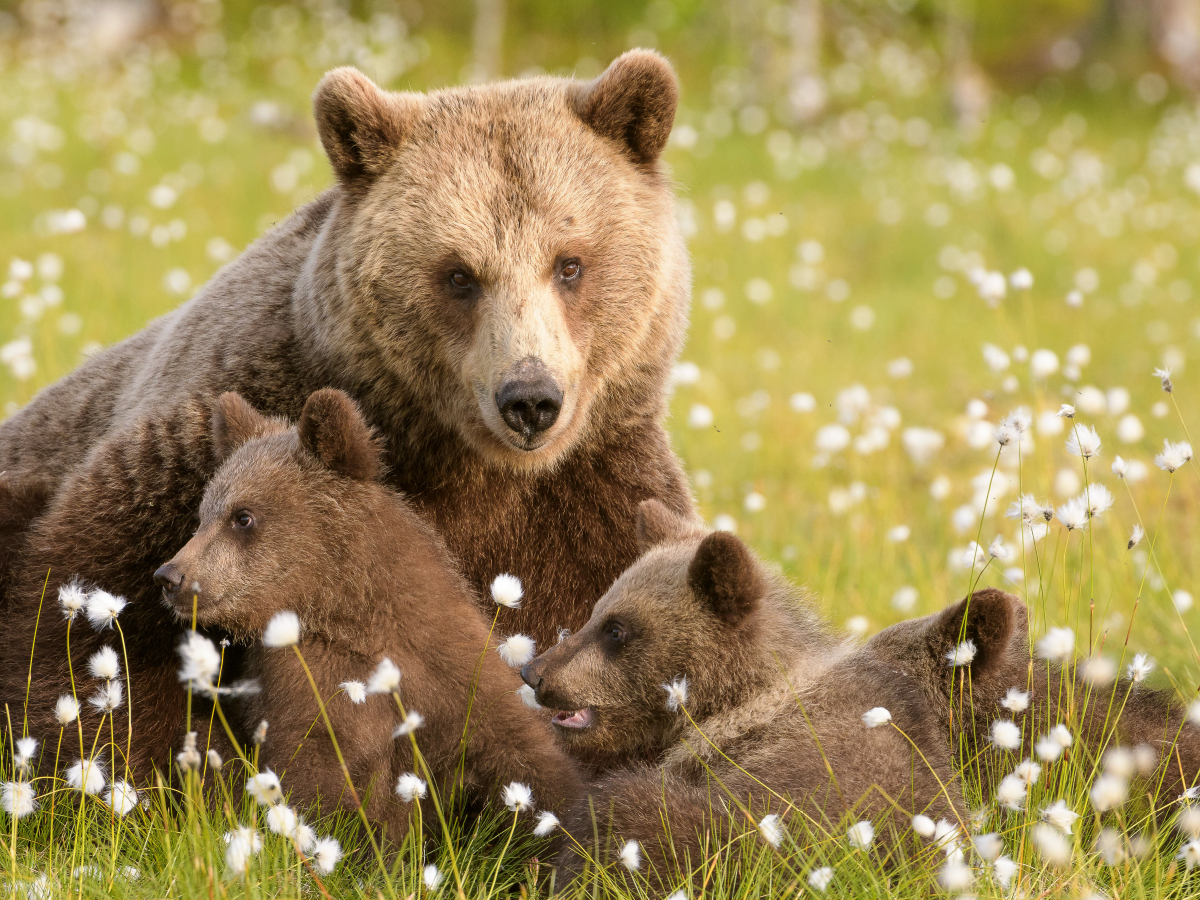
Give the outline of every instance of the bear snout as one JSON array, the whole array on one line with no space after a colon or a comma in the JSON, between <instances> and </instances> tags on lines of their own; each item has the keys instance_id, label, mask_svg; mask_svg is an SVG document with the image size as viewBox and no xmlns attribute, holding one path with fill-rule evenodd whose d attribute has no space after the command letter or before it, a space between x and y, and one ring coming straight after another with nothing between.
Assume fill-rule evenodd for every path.
<instances>
[{"instance_id":1,"label":"bear snout","mask_svg":"<svg viewBox=\"0 0 1200 900\"><path fill-rule=\"evenodd\" d=\"M523 681L534 690L535 694L539 691L543 680L540 672L535 669L536 660L527 663L521 668L520 673Z\"/></svg>"},{"instance_id":2,"label":"bear snout","mask_svg":"<svg viewBox=\"0 0 1200 900\"><path fill-rule=\"evenodd\" d=\"M518 434L528 443L538 435L551 429L558 418L562 406L564 394L554 378L541 360L534 357L526 357L512 366L504 382L495 395L495 402L501 417L509 428Z\"/></svg>"},{"instance_id":3,"label":"bear snout","mask_svg":"<svg viewBox=\"0 0 1200 900\"><path fill-rule=\"evenodd\" d=\"M174 594L179 591L184 580L184 572L171 561L157 568L153 576L154 582L168 594Z\"/></svg>"}]
</instances>

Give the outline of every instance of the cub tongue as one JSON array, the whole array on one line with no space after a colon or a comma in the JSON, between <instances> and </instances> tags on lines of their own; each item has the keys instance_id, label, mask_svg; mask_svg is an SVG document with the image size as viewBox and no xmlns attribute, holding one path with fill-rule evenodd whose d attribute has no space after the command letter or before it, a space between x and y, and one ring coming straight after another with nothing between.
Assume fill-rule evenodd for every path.
<instances>
[{"instance_id":1,"label":"cub tongue","mask_svg":"<svg viewBox=\"0 0 1200 900\"><path fill-rule=\"evenodd\" d=\"M592 712L589 707L584 709L573 711L560 711L552 719L553 724L560 727L572 729L582 729L588 727L592 721Z\"/></svg>"}]
</instances>

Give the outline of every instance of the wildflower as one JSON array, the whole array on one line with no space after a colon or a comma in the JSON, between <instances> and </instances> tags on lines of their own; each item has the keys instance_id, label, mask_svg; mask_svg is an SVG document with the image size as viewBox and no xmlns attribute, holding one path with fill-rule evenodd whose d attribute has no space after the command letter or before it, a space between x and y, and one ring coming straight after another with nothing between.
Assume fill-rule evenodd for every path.
<instances>
[{"instance_id":1,"label":"wildflower","mask_svg":"<svg viewBox=\"0 0 1200 900\"><path fill-rule=\"evenodd\" d=\"M1127 549L1132 549L1143 540L1145 533L1143 527L1139 524L1135 524L1132 529L1127 545Z\"/></svg>"},{"instance_id":2,"label":"wildflower","mask_svg":"<svg viewBox=\"0 0 1200 900\"><path fill-rule=\"evenodd\" d=\"M80 759L68 768L65 775L69 787L93 795L98 794L103 788L105 784L105 776L102 764L98 759Z\"/></svg>"},{"instance_id":3,"label":"wildflower","mask_svg":"<svg viewBox=\"0 0 1200 900\"><path fill-rule=\"evenodd\" d=\"M1085 528L1089 518L1089 512L1086 496L1081 496L1068 501L1057 509L1057 514L1059 519L1069 531Z\"/></svg>"},{"instance_id":4,"label":"wildflower","mask_svg":"<svg viewBox=\"0 0 1200 900\"><path fill-rule=\"evenodd\" d=\"M946 891L958 892L966 889L974 882L974 874L970 866L956 860L950 860L941 869L938 876L938 881Z\"/></svg>"},{"instance_id":5,"label":"wildflower","mask_svg":"<svg viewBox=\"0 0 1200 900\"><path fill-rule=\"evenodd\" d=\"M424 725L425 721L424 717L418 712L410 709L407 713L403 722L393 732L393 739L409 735Z\"/></svg>"},{"instance_id":6,"label":"wildflower","mask_svg":"<svg viewBox=\"0 0 1200 900\"><path fill-rule=\"evenodd\" d=\"M1128 463L1119 455L1114 458L1111 468L1113 475L1120 479L1125 479L1128 471Z\"/></svg>"},{"instance_id":7,"label":"wildflower","mask_svg":"<svg viewBox=\"0 0 1200 900\"><path fill-rule=\"evenodd\" d=\"M890 711L883 707L876 707L869 710L863 714L862 719L867 728L875 728L893 721Z\"/></svg>"},{"instance_id":8,"label":"wildflower","mask_svg":"<svg viewBox=\"0 0 1200 900\"><path fill-rule=\"evenodd\" d=\"M1055 866L1064 866L1071 860L1072 846L1058 829L1046 824L1039 824L1034 826L1032 834L1033 840L1039 851L1046 860Z\"/></svg>"},{"instance_id":9,"label":"wildflower","mask_svg":"<svg viewBox=\"0 0 1200 900\"><path fill-rule=\"evenodd\" d=\"M73 621L78 612L87 604L87 593L78 581L73 580L60 586L58 596L60 605L68 621Z\"/></svg>"},{"instance_id":10,"label":"wildflower","mask_svg":"<svg viewBox=\"0 0 1200 900\"><path fill-rule=\"evenodd\" d=\"M628 840L621 850L618 857L620 862L630 871L635 871L639 869L641 864L640 855L640 848L638 844L635 840Z\"/></svg>"},{"instance_id":11,"label":"wildflower","mask_svg":"<svg viewBox=\"0 0 1200 900\"><path fill-rule=\"evenodd\" d=\"M423 882L427 890L431 892L436 891L440 885L443 879L443 875L434 864L424 866L422 874Z\"/></svg>"},{"instance_id":12,"label":"wildflower","mask_svg":"<svg viewBox=\"0 0 1200 900\"><path fill-rule=\"evenodd\" d=\"M491 586L491 594L494 602L498 605L514 609L520 607L523 594L521 583L517 577L509 574L503 574L496 577Z\"/></svg>"},{"instance_id":13,"label":"wildflower","mask_svg":"<svg viewBox=\"0 0 1200 900\"><path fill-rule=\"evenodd\" d=\"M1017 290L1029 290L1033 285L1033 277L1030 271L1026 268L1022 267L1013 272L1009 278L1010 283L1013 288Z\"/></svg>"},{"instance_id":14,"label":"wildflower","mask_svg":"<svg viewBox=\"0 0 1200 900\"><path fill-rule=\"evenodd\" d=\"M1113 747L1105 752L1102 762L1105 773L1117 776L1127 780L1132 774L1136 765L1136 760L1130 751L1122 747Z\"/></svg>"},{"instance_id":15,"label":"wildflower","mask_svg":"<svg viewBox=\"0 0 1200 900\"><path fill-rule=\"evenodd\" d=\"M201 758L197 749L197 733L193 731L185 735L183 750L176 756L176 760L181 770L186 771L195 770L200 766Z\"/></svg>"},{"instance_id":16,"label":"wildflower","mask_svg":"<svg viewBox=\"0 0 1200 900\"><path fill-rule=\"evenodd\" d=\"M315 845L317 840L315 832L312 827L301 821L297 824L293 840L296 846L302 853L308 853Z\"/></svg>"},{"instance_id":17,"label":"wildflower","mask_svg":"<svg viewBox=\"0 0 1200 900\"><path fill-rule=\"evenodd\" d=\"M667 700L666 704L668 711L676 711L682 706L686 705L688 698L688 684L686 675L678 677L670 683L665 683L660 686L667 692Z\"/></svg>"},{"instance_id":18,"label":"wildflower","mask_svg":"<svg viewBox=\"0 0 1200 900\"><path fill-rule=\"evenodd\" d=\"M534 807L531 789L523 783L514 781L507 785L502 791L502 800L505 806L511 811L518 813L529 811Z\"/></svg>"},{"instance_id":19,"label":"wildflower","mask_svg":"<svg viewBox=\"0 0 1200 900\"><path fill-rule=\"evenodd\" d=\"M1176 858L1184 861L1189 872L1200 860L1200 840L1192 839L1184 844Z\"/></svg>"},{"instance_id":20,"label":"wildflower","mask_svg":"<svg viewBox=\"0 0 1200 900\"><path fill-rule=\"evenodd\" d=\"M1155 456L1154 462L1160 468L1169 473L1173 473L1192 459L1193 453L1191 445L1186 442L1178 442L1174 443L1168 440L1164 440L1163 452Z\"/></svg>"},{"instance_id":21,"label":"wildflower","mask_svg":"<svg viewBox=\"0 0 1200 900\"><path fill-rule=\"evenodd\" d=\"M1030 700L1030 694L1021 690L1016 687L1010 687L1004 697L998 704L1016 714L1023 712L1028 708Z\"/></svg>"},{"instance_id":22,"label":"wildflower","mask_svg":"<svg viewBox=\"0 0 1200 900\"><path fill-rule=\"evenodd\" d=\"M1116 676L1117 666L1112 660L1104 656L1095 656L1084 660L1080 665L1080 673L1083 678L1090 683L1099 686L1110 684Z\"/></svg>"},{"instance_id":23,"label":"wildflower","mask_svg":"<svg viewBox=\"0 0 1200 900\"><path fill-rule=\"evenodd\" d=\"M1052 506L1038 502L1033 494L1024 494L1010 504L1006 514L1008 518L1019 519L1027 526L1033 526L1034 524L1046 522L1053 518L1054 511Z\"/></svg>"},{"instance_id":24,"label":"wildflower","mask_svg":"<svg viewBox=\"0 0 1200 900\"><path fill-rule=\"evenodd\" d=\"M1076 411L1075 407L1069 404L1062 404L1056 416L1061 418L1074 419Z\"/></svg>"},{"instance_id":25,"label":"wildflower","mask_svg":"<svg viewBox=\"0 0 1200 900\"><path fill-rule=\"evenodd\" d=\"M125 816L137 806L138 796L132 785L125 781L119 781L113 783L103 798L104 803L110 807L118 816Z\"/></svg>"},{"instance_id":26,"label":"wildflower","mask_svg":"<svg viewBox=\"0 0 1200 900\"><path fill-rule=\"evenodd\" d=\"M368 680L366 687L367 694L386 694L395 692L399 687L401 679L401 674L399 669L388 657L384 657Z\"/></svg>"},{"instance_id":27,"label":"wildflower","mask_svg":"<svg viewBox=\"0 0 1200 900\"><path fill-rule=\"evenodd\" d=\"M1062 754L1064 748L1048 734L1039 738L1035 745L1035 752L1038 757L1046 762L1052 762L1058 759Z\"/></svg>"},{"instance_id":28,"label":"wildflower","mask_svg":"<svg viewBox=\"0 0 1200 900\"><path fill-rule=\"evenodd\" d=\"M1176 827L1183 833L1194 839L1200 838L1200 808L1189 805L1184 808L1179 814L1176 820Z\"/></svg>"},{"instance_id":29,"label":"wildflower","mask_svg":"<svg viewBox=\"0 0 1200 900\"><path fill-rule=\"evenodd\" d=\"M1079 456L1085 459L1098 455L1101 447L1101 440L1094 427L1075 425L1072 429L1066 443L1067 449L1070 454Z\"/></svg>"},{"instance_id":30,"label":"wildflower","mask_svg":"<svg viewBox=\"0 0 1200 900\"><path fill-rule=\"evenodd\" d=\"M535 652L535 643L533 639L523 634L514 634L509 637L496 648L504 663L517 669L534 658Z\"/></svg>"},{"instance_id":31,"label":"wildflower","mask_svg":"<svg viewBox=\"0 0 1200 900\"><path fill-rule=\"evenodd\" d=\"M1182 613L1187 611L1192 607L1194 602L1191 593L1183 589L1178 589L1172 593L1172 601L1178 612Z\"/></svg>"},{"instance_id":32,"label":"wildflower","mask_svg":"<svg viewBox=\"0 0 1200 900\"><path fill-rule=\"evenodd\" d=\"M293 809L283 804L277 804L268 810L265 819L270 832L290 838L295 834L299 819Z\"/></svg>"},{"instance_id":33,"label":"wildflower","mask_svg":"<svg viewBox=\"0 0 1200 900\"><path fill-rule=\"evenodd\" d=\"M1114 866L1123 863L1127 858L1125 842L1121 834L1113 828L1103 828L1096 837L1095 846L1107 865Z\"/></svg>"},{"instance_id":34,"label":"wildflower","mask_svg":"<svg viewBox=\"0 0 1200 900\"><path fill-rule=\"evenodd\" d=\"M997 801L1003 806L1011 810L1018 811L1023 810L1027 791L1026 781L1014 775L1008 775L1001 780L995 795Z\"/></svg>"},{"instance_id":35,"label":"wildflower","mask_svg":"<svg viewBox=\"0 0 1200 900\"><path fill-rule=\"evenodd\" d=\"M269 726L268 721L264 719L260 721L252 736L252 743L256 745L260 745L264 743L266 739Z\"/></svg>"},{"instance_id":36,"label":"wildflower","mask_svg":"<svg viewBox=\"0 0 1200 900\"><path fill-rule=\"evenodd\" d=\"M240 875L245 872L253 855L260 851L262 846L261 834L248 827L241 826L225 835L225 840L227 844L226 857L226 863L233 874Z\"/></svg>"},{"instance_id":37,"label":"wildflower","mask_svg":"<svg viewBox=\"0 0 1200 900\"><path fill-rule=\"evenodd\" d=\"M245 788L255 802L261 805L270 806L283 802L283 794L280 782L276 774L268 768L248 779Z\"/></svg>"},{"instance_id":38,"label":"wildflower","mask_svg":"<svg viewBox=\"0 0 1200 900\"><path fill-rule=\"evenodd\" d=\"M353 680L344 682L339 685L343 690L350 701L355 704L362 704L366 698L366 687L362 682Z\"/></svg>"},{"instance_id":39,"label":"wildflower","mask_svg":"<svg viewBox=\"0 0 1200 900\"><path fill-rule=\"evenodd\" d=\"M398 795L406 802L410 803L419 798L424 799L427 794L427 785L425 781L413 773L403 773L398 779L395 790Z\"/></svg>"},{"instance_id":40,"label":"wildflower","mask_svg":"<svg viewBox=\"0 0 1200 900\"><path fill-rule=\"evenodd\" d=\"M1010 883L1018 870L1018 865L1008 856L1003 855L996 858L993 864L993 873L1002 890L1007 891Z\"/></svg>"},{"instance_id":41,"label":"wildflower","mask_svg":"<svg viewBox=\"0 0 1200 900\"><path fill-rule=\"evenodd\" d=\"M784 833L782 824L779 815L775 814L766 814L758 824L758 829L762 837L774 848L778 849L781 845Z\"/></svg>"},{"instance_id":42,"label":"wildflower","mask_svg":"<svg viewBox=\"0 0 1200 900\"><path fill-rule=\"evenodd\" d=\"M1154 668L1154 662L1144 653L1137 653L1129 665L1127 671L1128 678L1135 683L1139 683L1145 679Z\"/></svg>"},{"instance_id":43,"label":"wildflower","mask_svg":"<svg viewBox=\"0 0 1200 900\"><path fill-rule=\"evenodd\" d=\"M1113 504L1113 495L1103 484L1093 483L1087 486L1085 493L1089 518L1098 516L1109 510Z\"/></svg>"},{"instance_id":44,"label":"wildflower","mask_svg":"<svg viewBox=\"0 0 1200 900\"><path fill-rule=\"evenodd\" d=\"M943 849L948 858L960 853L960 834L957 827L944 819L939 819L935 826L933 840L934 845Z\"/></svg>"},{"instance_id":45,"label":"wildflower","mask_svg":"<svg viewBox=\"0 0 1200 900\"><path fill-rule=\"evenodd\" d=\"M1006 750L1013 751L1020 747L1022 739L1020 728L1013 722L1009 720L995 720L991 728L991 740L997 746Z\"/></svg>"},{"instance_id":46,"label":"wildflower","mask_svg":"<svg viewBox=\"0 0 1200 900\"><path fill-rule=\"evenodd\" d=\"M874 839L875 831L872 823L866 819L858 822L849 828L847 833L847 837L851 847L856 849L867 850L871 845Z\"/></svg>"},{"instance_id":47,"label":"wildflower","mask_svg":"<svg viewBox=\"0 0 1200 900\"><path fill-rule=\"evenodd\" d=\"M972 840L975 851L985 862L989 862L997 858L1003 848L1003 842L997 833L991 832L985 834L975 835Z\"/></svg>"},{"instance_id":48,"label":"wildflower","mask_svg":"<svg viewBox=\"0 0 1200 900\"><path fill-rule=\"evenodd\" d=\"M262 644L268 648L281 648L298 644L301 628L298 616L292 611L285 610L277 613L270 619L262 637Z\"/></svg>"},{"instance_id":49,"label":"wildflower","mask_svg":"<svg viewBox=\"0 0 1200 900\"><path fill-rule=\"evenodd\" d=\"M5 782L0 789L0 805L7 814L17 819L21 819L35 811L36 807L36 794L31 783L23 781L16 781L12 782Z\"/></svg>"},{"instance_id":50,"label":"wildflower","mask_svg":"<svg viewBox=\"0 0 1200 900\"><path fill-rule=\"evenodd\" d=\"M536 837L544 837L552 833L560 824L558 817L550 811L542 811L538 816L537 823L533 832Z\"/></svg>"},{"instance_id":51,"label":"wildflower","mask_svg":"<svg viewBox=\"0 0 1200 900\"><path fill-rule=\"evenodd\" d=\"M16 744L14 755L14 767L23 773L30 769L33 755L36 751L38 743L37 739L30 736L19 738Z\"/></svg>"},{"instance_id":52,"label":"wildflower","mask_svg":"<svg viewBox=\"0 0 1200 900\"><path fill-rule=\"evenodd\" d=\"M1072 825L1080 816L1069 808L1064 799L1060 799L1042 810L1042 818L1068 835L1072 834Z\"/></svg>"},{"instance_id":53,"label":"wildflower","mask_svg":"<svg viewBox=\"0 0 1200 900\"><path fill-rule=\"evenodd\" d=\"M1162 390L1167 393L1173 393L1173 385L1170 376L1170 370L1167 368L1155 368L1153 372L1154 376L1160 379Z\"/></svg>"},{"instance_id":54,"label":"wildflower","mask_svg":"<svg viewBox=\"0 0 1200 900\"><path fill-rule=\"evenodd\" d=\"M1000 420L995 432L995 438L999 446L1003 447L1013 443L1020 443L1026 434L1032 426L1032 420L1028 410L1019 407Z\"/></svg>"},{"instance_id":55,"label":"wildflower","mask_svg":"<svg viewBox=\"0 0 1200 900\"><path fill-rule=\"evenodd\" d=\"M1051 730L1048 736L1057 742L1064 749L1068 747L1072 744L1073 739L1070 731L1065 724L1058 723Z\"/></svg>"},{"instance_id":56,"label":"wildflower","mask_svg":"<svg viewBox=\"0 0 1200 900\"><path fill-rule=\"evenodd\" d=\"M963 665L969 665L973 660L977 652L976 646L970 638L960 643L946 654L946 657L950 666L955 667Z\"/></svg>"},{"instance_id":57,"label":"wildflower","mask_svg":"<svg viewBox=\"0 0 1200 900\"><path fill-rule=\"evenodd\" d=\"M1027 758L1020 763L1014 771L1014 775L1024 781L1027 785L1036 784L1040 776L1041 770L1040 765Z\"/></svg>"},{"instance_id":58,"label":"wildflower","mask_svg":"<svg viewBox=\"0 0 1200 900\"><path fill-rule=\"evenodd\" d=\"M214 692L214 687L219 677L221 665L221 655L211 640L195 631L188 631L178 649L182 662L178 675L180 681L185 683L191 688L210 694Z\"/></svg>"},{"instance_id":59,"label":"wildflower","mask_svg":"<svg viewBox=\"0 0 1200 900\"><path fill-rule=\"evenodd\" d=\"M537 702L535 689L524 683L516 692L526 707L536 710L543 707Z\"/></svg>"},{"instance_id":60,"label":"wildflower","mask_svg":"<svg viewBox=\"0 0 1200 900\"><path fill-rule=\"evenodd\" d=\"M922 837L929 838L933 836L935 832L935 824L931 818L921 814L913 816L912 822L912 826L915 832Z\"/></svg>"},{"instance_id":61,"label":"wildflower","mask_svg":"<svg viewBox=\"0 0 1200 900\"><path fill-rule=\"evenodd\" d=\"M1090 797L1093 805L1098 812L1103 812L1121 805L1126 801L1128 793L1128 784L1126 780L1118 775L1110 774L1105 774L1096 779L1090 792Z\"/></svg>"},{"instance_id":62,"label":"wildflower","mask_svg":"<svg viewBox=\"0 0 1200 900\"><path fill-rule=\"evenodd\" d=\"M1066 662L1072 658L1074 652L1075 638L1073 631L1068 627L1051 628L1037 643L1036 648L1040 658L1057 662Z\"/></svg>"},{"instance_id":63,"label":"wildflower","mask_svg":"<svg viewBox=\"0 0 1200 900\"><path fill-rule=\"evenodd\" d=\"M825 866L812 870L809 874L807 882L814 890L821 892L825 892L832 881L834 877L834 871L831 867Z\"/></svg>"},{"instance_id":64,"label":"wildflower","mask_svg":"<svg viewBox=\"0 0 1200 900\"><path fill-rule=\"evenodd\" d=\"M218 770L222 768L223 764L223 760L219 752L215 749L210 748L207 752L206 757L209 767Z\"/></svg>"},{"instance_id":65,"label":"wildflower","mask_svg":"<svg viewBox=\"0 0 1200 900\"><path fill-rule=\"evenodd\" d=\"M120 671L119 659L114 649L110 646L105 646L91 656L88 663L89 669L93 677L98 679L113 680L119 677Z\"/></svg>"},{"instance_id":66,"label":"wildflower","mask_svg":"<svg viewBox=\"0 0 1200 900\"><path fill-rule=\"evenodd\" d=\"M312 850L311 857L318 873L322 875L328 875L335 869L343 854L340 844L335 837L330 836L318 840Z\"/></svg>"},{"instance_id":67,"label":"wildflower","mask_svg":"<svg viewBox=\"0 0 1200 900\"><path fill-rule=\"evenodd\" d=\"M1007 281L1002 272L988 272L981 277L976 286L980 297L986 302L989 307L996 307L1005 296L1007 291Z\"/></svg>"},{"instance_id":68,"label":"wildflower","mask_svg":"<svg viewBox=\"0 0 1200 900\"><path fill-rule=\"evenodd\" d=\"M114 595L106 591L97 589L90 594L87 600L86 615L93 628L99 631L112 626L127 604L125 599Z\"/></svg>"},{"instance_id":69,"label":"wildflower","mask_svg":"<svg viewBox=\"0 0 1200 900\"><path fill-rule=\"evenodd\" d=\"M122 706L124 701L123 694L123 684L118 680L113 680L105 683L94 696L89 698L89 702L103 713L110 713Z\"/></svg>"}]
</instances>

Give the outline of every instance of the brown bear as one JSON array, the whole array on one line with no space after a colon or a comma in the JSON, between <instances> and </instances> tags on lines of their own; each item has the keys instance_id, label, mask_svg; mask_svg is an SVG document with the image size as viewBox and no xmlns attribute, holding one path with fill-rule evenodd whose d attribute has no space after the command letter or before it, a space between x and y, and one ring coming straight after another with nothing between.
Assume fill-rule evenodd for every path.
<instances>
[{"instance_id":1,"label":"brown bear","mask_svg":"<svg viewBox=\"0 0 1200 900\"><path fill-rule=\"evenodd\" d=\"M476 591L507 571L529 586L522 608L502 611L501 630L528 633L543 645L586 620L593 602L638 554L633 527L635 504L651 496L684 513L693 503L663 426L668 377L685 329L691 287L688 259L675 218L671 185L660 160L677 106L677 83L668 63L652 51L630 51L592 82L546 77L419 94L384 92L352 68L331 71L317 88L313 104L319 133L337 178L337 184L257 241L186 304L93 358L0 426L0 472L51 479L55 496L27 533L3 603L8 633L0 649L0 701L21 704L38 601L48 570L50 598L62 581L77 576L130 599L124 623L134 689L157 714L138 723L134 765L168 762L183 712L171 683L175 663L167 619L149 575L195 531L194 511L216 463L208 434L213 402L224 391L237 391L264 413L294 419L313 390L332 386L351 393L382 440L386 478L438 532ZM67 668L62 661L41 666L34 679L65 691Z\"/></svg>"},{"instance_id":2,"label":"brown bear","mask_svg":"<svg viewBox=\"0 0 1200 900\"><path fill-rule=\"evenodd\" d=\"M525 666L522 675L542 704L559 711L552 720L568 750L592 767L593 795L573 808L563 824L577 843L564 851L563 866L577 873L597 840L602 856L614 846L605 839L638 840L661 887L678 884L737 823L758 820L771 809L786 819L799 813L827 829L854 817L872 819L886 846L911 835L908 818L915 813L966 825L960 773L966 764L981 766L979 781L987 793L1020 759L988 742L997 719L1014 720L1028 756L1036 738L1062 721L1092 754L1109 742L1152 746L1160 792L1173 798L1200 776L1200 730L1183 722L1184 710L1165 693L1136 689L1123 680L1100 689L1060 666L1031 657L1025 607L1017 598L995 589L982 590L939 613L892 626L861 646L834 634L818 619L807 599L731 534L709 532L651 500L639 508L638 530L645 553L599 601L587 625ZM1021 711L1003 708L1010 690L1029 694Z\"/></svg>"},{"instance_id":3,"label":"brown bear","mask_svg":"<svg viewBox=\"0 0 1200 900\"><path fill-rule=\"evenodd\" d=\"M310 396L295 427L261 416L234 392L217 399L213 420L213 445L221 466L203 495L198 532L155 576L179 621L219 628L249 645L241 673L256 683L258 691L231 701L247 735L264 719L269 723L258 762L280 774L293 802L307 805L323 797L353 808L353 795L361 799L367 816L397 842L407 833L412 807L393 790L402 773L418 772L409 737L394 735L408 715L419 714L424 722L413 733L445 802L451 787L471 798L485 796L516 780L530 787L538 807L555 809L582 793L575 765L556 745L549 724L518 697L521 681L489 644L489 625L441 540L404 500L382 484L380 450L354 403L341 391L325 389ZM260 643L273 616L287 610L298 616L303 665L289 646L270 648ZM305 670L305 663L321 695L355 789L351 795ZM395 668L395 688L405 712L390 692L367 693L372 674L386 657ZM425 823L437 823L431 808Z\"/></svg>"}]
</instances>

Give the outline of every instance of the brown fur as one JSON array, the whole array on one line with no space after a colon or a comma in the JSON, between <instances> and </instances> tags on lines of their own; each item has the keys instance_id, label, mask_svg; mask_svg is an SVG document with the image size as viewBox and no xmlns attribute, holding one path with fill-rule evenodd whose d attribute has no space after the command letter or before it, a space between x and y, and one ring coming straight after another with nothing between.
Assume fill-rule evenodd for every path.
<instances>
[{"instance_id":1,"label":"brown fur","mask_svg":"<svg viewBox=\"0 0 1200 900\"><path fill-rule=\"evenodd\" d=\"M514 779L530 785L538 805L557 810L581 792L574 764L556 746L549 726L515 695L521 682L488 645L488 624L441 541L402 499L373 478L379 450L352 401L342 392L323 389L308 399L296 429L257 416L236 393L223 395L213 422L218 444L230 452L204 493L199 531L168 563L182 578L182 589L164 594L180 620L189 621L194 606L200 625L221 628L245 642L244 673L256 681L261 691L235 703L245 734L264 719L270 723L259 764L279 772L294 802L306 805L320 798L354 806L302 663L290 648L267 649L258 641L271 617L284 609L296 612L304 624L299 649L326 704L337 740L368 816L397 841L408 831L411 808L393 793L398 775L415 769L410 739L391 737L403 717L392 695L372 695L360 706L338 692L341 681L366 681L384 655L402 670L401 701L426 719L416 738L444 796L453 785L484 798ZM480 668L465 753L459 753L478 662ZM238 425L238 436L222 431L229 422Z\"/></svg>"},{"instance_id":2,"label":"brown fur","mask_svg":"<svg viewBox=\"0 0 1200 900\"><path fill-rule=\"evenodd\" d=\"M51 569L50 592L74 574L131 599L126 626L137 698L164 714L134 739L135 765L166 764L179 721L173 699L157 695L166 677L170 633L149 574L191 534L202 489L215 467L209 423L214 400L235 390L264 412L294 420L312 391L332 385L354 396L384 447L385 480L437 529L476 592L504 571L522 578L527 594L522 609L501 611L500 631L529 633L546 647L560 627L578 628L606 587L637 555L634 514L638 501L655 496L680 513L692 508L686 485L663 428L667 377L686 325L691 278L667 179L656 156L674 109L675 79L665 61L646 50L622 56L591 88L566 79L544 78L417 94L388 94L351 70L334 70L316 91L316 117L339 183L254 244L190 301L45 390L0 428L0 471L51 481L55 496L28 536L3 602L11 633L0 653L0 699L13 705L24 698L25 666L41 585ZM534 358L562 390L562 408L552 429L528 439L507 428L494 401L500 386ZM44 699L65 690L64 648L56 631L39 665ZM472 287L462 295L450 291L450 274L469 271ZM583 274L569 283L559 276L565 259L578 260Z\"/></svg>"}]
</instances>

